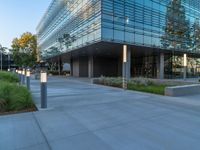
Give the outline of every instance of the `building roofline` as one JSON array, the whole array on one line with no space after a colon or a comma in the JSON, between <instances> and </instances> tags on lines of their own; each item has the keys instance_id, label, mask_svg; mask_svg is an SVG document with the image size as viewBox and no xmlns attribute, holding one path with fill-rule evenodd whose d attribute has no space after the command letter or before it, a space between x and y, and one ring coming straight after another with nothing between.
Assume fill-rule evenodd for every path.
<instances>
[{"instance_id":1,"label":"building roofline","mask_svg":"<svg viewBox=\"0 0 200 150\"><path fill-rule=\"evenodd\" d=\"M42 24L45 23L48 18L48 15L49 17L52 12L55 6L56 2L61 1L59 0L52 0L52 1L48 7L46 11L40 20L39 24L37 25L36 30L40 30L38 29L41 28Z\"/></svg>"}]
</instances>

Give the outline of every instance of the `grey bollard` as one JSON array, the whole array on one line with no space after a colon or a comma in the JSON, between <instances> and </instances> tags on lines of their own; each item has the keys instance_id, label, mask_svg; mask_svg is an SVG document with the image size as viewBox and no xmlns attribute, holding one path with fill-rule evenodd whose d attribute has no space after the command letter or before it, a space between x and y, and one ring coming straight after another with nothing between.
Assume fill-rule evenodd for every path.
<instances>
[{"instance_id":1,"label":"grey bollard","mask_svg":"<svg viewBox=\"0 0 200 150\"><path fill-rule=\"evenodd\" d=\"M41 82L41 108L47 108L47 73L45 72L41 72L41 78L40 76Z\"/></svg>"},{"instance_id":2,"label":"grey bollard","mask_svg":"<svg viewBox=\"0 0 200 150\"><path fill-rule=\"evenodd\" d=\"M26 81L27 89L30 90L30 72L29 68L26 72Z\"/></svg>"}]
</instances>

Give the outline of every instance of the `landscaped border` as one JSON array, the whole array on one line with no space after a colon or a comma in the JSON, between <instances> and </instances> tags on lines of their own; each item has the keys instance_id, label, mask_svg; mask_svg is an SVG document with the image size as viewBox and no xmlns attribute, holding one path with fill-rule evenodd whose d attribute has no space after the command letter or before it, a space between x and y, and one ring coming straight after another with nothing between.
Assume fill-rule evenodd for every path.
<instances>
[{"instance_id":1,"label":"landscaped border","mask_svg":"<svg viewBox=\"0 0 200 150\"><path fill-rule=\"evenodd\" d=\"M194 84L192 83L180 81L166 80L153 79L147 78L139 77L137 78L132 78L131 80L127 81L127 90L141 91L142 92L150 93L162 95L165 95L165 89L166 87L170 87L180 85ZM93 79L93 83L102 85L115 87L122 88L122 78L120 77L99 77L101 78L97 78Z\"/></svg>"},{"instance_id":2,"label":"landscaped border","mask_svg":"<svg viewBox=\"0 0 200 150\"><path fill-rule=\"evenodd\" d=\"M17 74L9 72L0 72L0 115L12 114L16 113L29 112L36 111L37 109L33 101L31 92L24 86L19 84L19 79Z\"/></svg>"}]
</instances>

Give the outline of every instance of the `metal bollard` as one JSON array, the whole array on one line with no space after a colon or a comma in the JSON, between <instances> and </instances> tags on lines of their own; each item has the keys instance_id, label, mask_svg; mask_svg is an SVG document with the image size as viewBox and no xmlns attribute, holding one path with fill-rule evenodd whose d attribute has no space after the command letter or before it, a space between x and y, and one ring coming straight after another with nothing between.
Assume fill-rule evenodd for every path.
<instances>
[{"instance_id":1,"label":"metal bollard","mask_svg":"<svg viewBox=\"0 0 200 150\"><path fill-rule=\"evenodd\" d=\"M25 69L23 69L22 72L22 85L25 85Z\"/></svg>"},{"instance_id":2,"label":"metal bollard","mask_svg":"<svg viewBox=\"0 0 200 150\"><path fill-rule=\"evenodd\" d=\"M22 71L20 70L18 70L19 83L21 86L22 82Z\"/></svg>"},{"instance_id":3,"label":"metal bollard","mask_svg":"<svg viewBox=\"0 0 200 150\"><path fill-rule=\"evenodd\" d=\"M41 108L47 108L47 73L45 71L41 71L41 78L40 76L41 82Z\"/></svg>"},{"instance_id":4,"label":"metal bollard","mask_svg":"<svg viewBox=\"0 0 200 150\"><path fill-rule=\"evenodd\" d=\"M26 74L26 81L27 89L30 90L30 71L31 70L27 69Z\"/></svg>"}]
</instances>

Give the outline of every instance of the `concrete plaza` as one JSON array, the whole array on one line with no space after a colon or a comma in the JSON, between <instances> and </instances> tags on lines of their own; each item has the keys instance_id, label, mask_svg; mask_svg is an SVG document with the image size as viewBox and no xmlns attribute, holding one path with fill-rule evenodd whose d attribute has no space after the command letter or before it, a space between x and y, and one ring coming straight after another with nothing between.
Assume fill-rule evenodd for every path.
<instances>
[{"instance_id":1,"label":"concrete plaza","mask_svg":"<svg viewBox=\"0 0 200 150\"><path fill-rule=\"evenodd\" d=\"M0 117L0 150L163 150L186 150L190 149L195 150L199 150L200 144L200 95L175 98L142 93L97 85L90 84L86 80L82 81L71 78L51 77L48 82L48 109L35 112L3 116ZM40 107L40 85L38 80L31 80L31 88L37 106Z\"/></svg>"}]
</instances>

